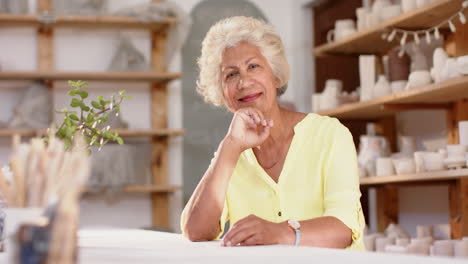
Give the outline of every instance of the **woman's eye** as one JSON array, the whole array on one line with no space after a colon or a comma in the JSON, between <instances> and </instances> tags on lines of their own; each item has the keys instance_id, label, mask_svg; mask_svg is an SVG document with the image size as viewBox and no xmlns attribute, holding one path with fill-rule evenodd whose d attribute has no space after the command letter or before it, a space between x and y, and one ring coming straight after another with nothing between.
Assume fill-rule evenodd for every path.
<instances>
[{"instance_id":1,"label":"woman's eye","mask_svg":"<svg viewBox=\"0 0 468 264\"><path fill-rule=\"evenodd\" d=\"M229 79L233 77L238 73L235 72L231 72L233 73L229 73L226 77L226 79Z\"/></svg>"},{"instance_id":2,"label":"woman's eye","mask_svg":"<svg viewBox=\"0 0 468 264\"><path fill-rule=\"evenodd\" d=\"M249 69L254 69L258 67L260 65L256 64L250 64L249 67Z\"/></svg>"}]
</instances>

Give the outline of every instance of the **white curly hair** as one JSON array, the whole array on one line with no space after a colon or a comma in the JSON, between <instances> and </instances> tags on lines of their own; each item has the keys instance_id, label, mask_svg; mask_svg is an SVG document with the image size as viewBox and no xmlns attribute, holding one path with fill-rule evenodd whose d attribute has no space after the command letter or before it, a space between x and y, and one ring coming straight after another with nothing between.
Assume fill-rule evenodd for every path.
<instances>
[{"instance_id":1,"label":"white curly hair","mask_svg":"<svg viewBox=\"0 0 468 264\"><path fill-rule=\"evenodd\" d=\"M286 91L290 75L289 65L285 53L284 46L279 36L271 25L265 22L251 17L240 16L236 16L221 20L212 26L206 35L202 43L201 57L197 60L200 72L197 84L197 90L204 98L205 102L211 103L217 106L223 105L223 95L221 87L221 66L223 53L226 48L235 46L241 42L245 42L257 46L262 54L268 62L271 68L273 73L279 82L279 87L277 87L277 95L280 96Z\"/></svg>"}]
</instances>

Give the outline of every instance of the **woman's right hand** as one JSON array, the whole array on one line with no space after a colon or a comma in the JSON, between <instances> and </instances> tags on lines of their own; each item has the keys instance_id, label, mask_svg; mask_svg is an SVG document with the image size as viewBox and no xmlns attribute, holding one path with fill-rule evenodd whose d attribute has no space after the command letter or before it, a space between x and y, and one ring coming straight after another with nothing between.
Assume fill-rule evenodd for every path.
<instances>
[{"instance_id":1,"label":"woman's right hand","mask_svg":"<svg viewBox=\"0 0 468 264\"><path fill-rule=\"evenodd\" d=\"M260 111L254 108L249 107L247 108L242 108L236 111L232 120L230 126L228 133L226 137L242 151L251 148L256 147L262 144L268 137L270 133L270 128L273 127L273 120L266 120L263 115Z\"/></svg>"}]
</instances>

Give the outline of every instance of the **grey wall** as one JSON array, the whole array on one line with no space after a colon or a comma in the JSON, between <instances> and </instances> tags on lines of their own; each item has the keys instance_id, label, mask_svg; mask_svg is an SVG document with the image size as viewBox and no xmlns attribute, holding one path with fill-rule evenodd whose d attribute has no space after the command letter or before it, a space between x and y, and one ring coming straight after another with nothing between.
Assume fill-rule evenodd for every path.
<instances>
[{"instance_id":1,"label":"grey wall","mask_svg":"<svg viewBox=\"0 0 468 264\"><path fill-rule=\"evenodd\" d=\"M187 41L182 51L182 70L183 74L182 83L183 111L183 126L187 132L184 136L183 153L184 202L187 202L196 186L202 177L209 164L218 145L226 133L232 116L225 108L220 108L206 104L196 91L196 81L198 77L198 69L196 61L200 55L201 47L201 43L207 32L213 24L221 19L237 15L250 16L267 20L258 8L250 2L241 0L207 0L201 2L193 8L191 15L193 22Z\"/></svg>"}]
</instances>

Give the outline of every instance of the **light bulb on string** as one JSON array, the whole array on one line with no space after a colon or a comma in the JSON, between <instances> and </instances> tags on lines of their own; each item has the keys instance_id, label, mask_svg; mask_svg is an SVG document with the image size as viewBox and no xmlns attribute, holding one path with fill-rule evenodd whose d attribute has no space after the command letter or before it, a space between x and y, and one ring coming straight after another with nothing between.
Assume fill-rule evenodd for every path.
<instances>
[{"instance_id":1,"label":"light bulb on string","mask_svg":"<svg viewBox=\"0 0 468 264\"><path fill-rule=\"evenodd\" d=\"M426 31L425 36L426 36L426 40L427 44L430 44L431 43L431 39L430 32L428 31Z\"/></svg>"},{"instance_id":2,"label":"light bulb on string","mask_svg":"<svg viewBox=\"0 0 468 264\"><path fill-rule=\"evenodd\" d=\"M387 39L389 42L393 41L394 37L395 38L397 31L395 30L393 30L390 35L389 35Z\"/></svg>"},{"instance_id":3,"label":"light bulb on string","mask_svg":"<svg viewBox=\"0 0 468 264\"><path fill-rule=\"evenodd\" d=\"M459 12L459 19L461 23L462 24L466 24L466 19L465 15L461 12Z\"/></svg>"},{"instance_id":4,"label":"light bulb on string","mask_svg":"<svg viewBox=\"0 0 468 264\"><path fill-rule=\"evenodd\" d=\"M420 43L420 39L419 38L418 33L414 33L414 40L416 44L419 44Z\"/></svg>"},{"instance_id":5,"label":"light bulb on string","mask_svg":"<svg viewBox=\"0 0 468 264\"><path fill-rule=\"evenodd\" d=\"M439 40L440 38L440 33L438 27L436 27L434 31L434 35L436 40Z\"/></svg>"},{"instance_id":6,"label":"light bulb on string","mask_svg":"<svg viewBox=\"0 0 468 264\"><path fill-rule=\"evenodd\" d=\"M398 55L400 58L403 57L404 53L405 54L404 46L401 46L400 48L400 52L399 50Z\"/></svg>"},{"instance_id":7,"label":"light bulb on string","mask_svg":"<svg viewBox=\"0 0 468 264\"><path fill-rule=\"evenodd\" d=\"M448 22L450 29L453 33L456 32L456 28L451 20L448 21Z\"/></svg>"},{"instance_id":8,"label":"light bulb on string","mask_svg":"<svg viewBox=\"0 0 468 264\"><path fill-rule=\"evenodd\" d=\"M463 2L462 5L463 8L468 8L468 0L467 0Z\"/></svg>"},{"instance_id":9,"label":"light bulb on string","mask_svg":"<svg viewBox=\"0 0 468 264\"><path fill-rule=\"evenodd\" d=\"M407 32L404 32L403 36L400 42L400 45L403 46L405 45L407 36Z\"/></svg>"}]
</instances>

